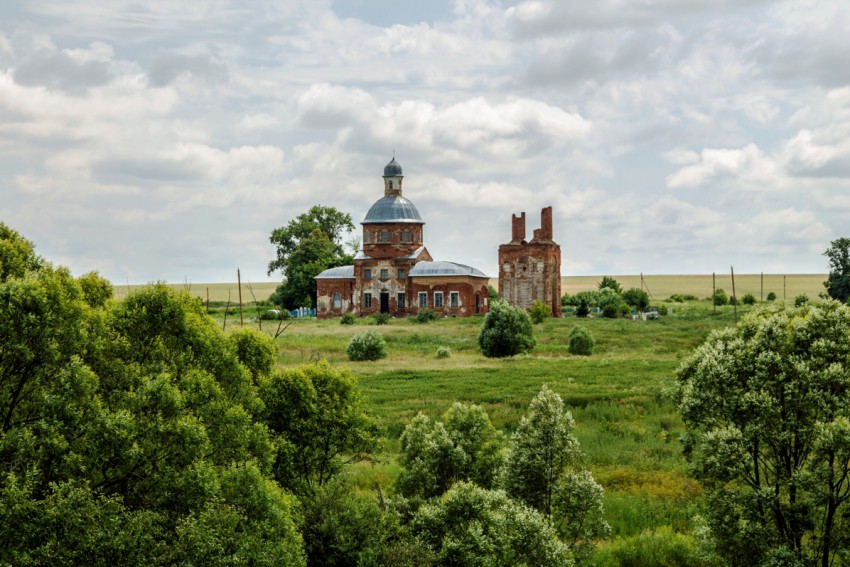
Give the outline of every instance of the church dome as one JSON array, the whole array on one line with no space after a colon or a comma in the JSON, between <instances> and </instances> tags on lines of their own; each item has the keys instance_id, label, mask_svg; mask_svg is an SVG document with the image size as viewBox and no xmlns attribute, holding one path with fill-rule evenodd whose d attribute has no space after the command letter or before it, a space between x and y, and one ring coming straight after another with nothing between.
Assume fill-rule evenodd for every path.
<instances>
[{"instance_id":1,"label":"church dome","mask_svg":"<svg viewBox=\"0 0 850 567\"><path fill-rule=\"evenodd\" d=\"M387 195L375 202L369 210L361 224L392 223L400 223L425 224L416 207L411 201L400 195Z\"/></svg>"},{"instance_id":2,"label":"church dome","mask_svg":"<svg viewBox=\"0 0 850 567\"><path fill-rule=\"evenodd\" d=\"M391 161L385 166L384 171L384 177L395 176L403 176L401 165L393 157Z\"/></svg>"}]
</instances>

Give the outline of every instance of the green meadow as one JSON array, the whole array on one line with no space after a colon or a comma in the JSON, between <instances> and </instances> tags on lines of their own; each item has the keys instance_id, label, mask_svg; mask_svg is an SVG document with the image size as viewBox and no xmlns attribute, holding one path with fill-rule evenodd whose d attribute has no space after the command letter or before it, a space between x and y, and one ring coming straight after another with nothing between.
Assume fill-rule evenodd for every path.
<instances>
[{"instance_id":1,"label":"green meadow","mask_svg":"<svg viewBox=\"0 0 850 567\"><path fill-rule=\"evenodd\" d=\"M445 319L423 324L411 319L393 319L388 325L373 326L370 319L361 319L354 325L340 325L338 320L291 320L277 340L279 366L289 367L320 358L350 369L357 377L369 411L383 422L387 439L384 450L373 463L362 463L356 467L356 481L365 491L377 483L389 491L399 470L395 460L400 432L419 411L436 418L445 412L455 400L483 405L495 426L508 436L517 425L532 398L545 383L558 392L570 407L588 467L605 489L606 516L614 535L602 548L633 538L675 533L690 538L702 487L688 475L679 439L684 427L671 399L677 366L716 328L734 324L734 310L730 305L713 309L707 300L662 305L664 315L655 320L554 318L534 327L538 346L531 354L505 359L485 359L477 346L477 336L483 318ZM348 362L344 348L352 336L369 329L379 332L388 343L388 358L374 362ZM577 323L586 326L596 338L596 348L590 357L569 355L566 336ZM437 346L450 346L452 357L442 359L435 357ZM277 323L265 321L262 330L274 334ZM231 316L227 323L229 329L239 322ZM750 308L739 306L738 316Z\"/></svg>"}]
</instances>

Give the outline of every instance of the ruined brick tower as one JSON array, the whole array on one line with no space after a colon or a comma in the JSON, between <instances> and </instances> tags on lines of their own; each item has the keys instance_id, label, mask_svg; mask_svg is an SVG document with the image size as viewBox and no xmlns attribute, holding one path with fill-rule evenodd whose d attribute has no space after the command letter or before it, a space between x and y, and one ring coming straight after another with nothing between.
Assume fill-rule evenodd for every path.
<instances>
[{"instance_id":1,"label":"ruined brick tower","mask_svg":"<svg viewBox=\"0 0 850 567\"><path fill-rule=\"evenodd\" d=\"M552 218L552 206L541 210L541 227L533 231L533 238L530 242L526 241L526 223L525 212L512 216L512 237L510 242L499 247L499 292L502 298L512 305L529 309L535 299L539 299L550 306L553 316L560 317L561 311L560 246L553 241Z\"/></svg>"}]
</instances>

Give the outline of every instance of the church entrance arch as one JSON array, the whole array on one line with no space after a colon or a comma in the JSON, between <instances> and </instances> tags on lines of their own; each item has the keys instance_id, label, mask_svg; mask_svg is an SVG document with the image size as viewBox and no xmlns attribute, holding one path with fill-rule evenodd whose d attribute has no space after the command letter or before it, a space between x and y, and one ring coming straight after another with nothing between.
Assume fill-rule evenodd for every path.
<instances>
[{"instance_id":1,"label":"church entrance arch","mask_svg":"<svg viewBox=\"0 0 850 567\"><path fill-rule=\"evenodd\" d=\"M380 313L389 313L389 292L381 292L380 297Z\"/></svg>"}]
</instances>

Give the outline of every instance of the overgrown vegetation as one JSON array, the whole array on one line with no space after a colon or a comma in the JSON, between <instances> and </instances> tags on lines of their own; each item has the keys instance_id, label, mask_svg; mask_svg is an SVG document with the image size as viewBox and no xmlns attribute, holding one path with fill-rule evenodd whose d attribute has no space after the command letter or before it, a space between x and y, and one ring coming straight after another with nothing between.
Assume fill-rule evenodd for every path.
<instances>
[{"instance_id":1,"label":"overgrown vegetation","mask_svg":"<svg viewBox=\"0 0 850 567\"><path fill-rule=\"evenodd\" d=\"M346 348L346 352L350 361L374 361L387 357L386 343L381 335L373 331L367 331L351 338Z\"/></svg>"},{"instance_id":2,"label":"overgrown vegetation","mask_svg":"<svg viewBox=\"0 0 850 567\"><path fill-rule=\"evenodd\" d=\"M535 345L535 339L530 316L523 309L511 306L506 302L500 300L491 304L478 337L479 346L485 356L494 358L509 357L531 351Z\"/></svg>"}]
</instances>

